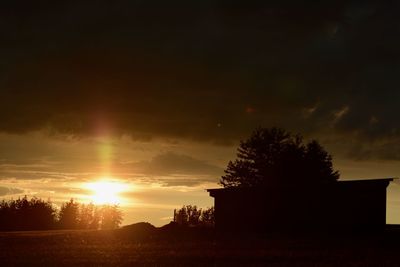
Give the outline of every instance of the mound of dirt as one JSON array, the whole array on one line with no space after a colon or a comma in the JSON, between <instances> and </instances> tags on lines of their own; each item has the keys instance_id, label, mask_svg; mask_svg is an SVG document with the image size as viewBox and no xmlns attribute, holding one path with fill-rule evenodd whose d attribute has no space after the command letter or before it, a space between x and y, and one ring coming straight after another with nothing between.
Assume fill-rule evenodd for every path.
<instances>
[{"instance_id":1,"label":"mound of dirt","mask_svg":"<svg viewBox=\"0 0 400 267\"><path fill-rule=\"evenodd\" d=\"M140 222L138 223L137 223L125 226L117 230L117 235L120 237L125 238L129 238L130 240L143 241L147 241L153 238L157 228L151 224L147 222Z\"/></svg>"}]
</instances>

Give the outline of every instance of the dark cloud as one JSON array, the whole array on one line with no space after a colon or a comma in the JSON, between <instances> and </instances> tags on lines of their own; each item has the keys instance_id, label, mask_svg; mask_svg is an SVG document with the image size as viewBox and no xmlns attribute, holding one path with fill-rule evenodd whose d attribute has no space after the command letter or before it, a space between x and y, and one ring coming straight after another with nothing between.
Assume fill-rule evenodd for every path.
<instances>
[{"instance_id":1,"label":"dark cloud","mask_svg":"<svg viewBox=\"0 0 400 267\"><path fill-rule=\"evenodd\" d=\"M347 157L357 160L361 161L378 159L383 160L393 160L400 161L400 140L397 136L397 138L381 138L377 140L365 140L362 142L356 142L353 140L343 141L339 146L343 146L342 150L347 151Z\"/></svg>"},{"instance_id":2,"label":"dark cloud","mask_svg":"<svg viewBox=\"0 0 400 267\"><path fill-rule=\"evenodd\" d=\"M102 1L64 2L38 2L26 4L22 1L8 2L1 12L0 30L4 41L1 45L0 108L0 131L20 133L43 128L54 134L64 133L82 136L106 133L129 134L136 138L146 139L156 136L213 141L220 143L229 143L248 134L250 130L259 125L276 125L311 135L329 131L339 138L354 138L354 142L395 138L398 133L399 93L399 48L400 43L398 10L400 5L395 2L367 1L329 1L297 4L293 1L284 1L279 4L263 1L248 1L244 4L233 1L167 1L120 1L113 3ZM388 145L386 156L391 157L391 149Z\"/></svg>"}]
</instances>

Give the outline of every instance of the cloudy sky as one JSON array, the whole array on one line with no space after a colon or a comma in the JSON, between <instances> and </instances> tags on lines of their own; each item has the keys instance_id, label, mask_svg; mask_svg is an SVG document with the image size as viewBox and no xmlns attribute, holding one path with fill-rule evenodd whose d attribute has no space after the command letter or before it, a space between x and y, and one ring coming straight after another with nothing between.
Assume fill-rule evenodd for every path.
<instances>
[{"instance_id":1,"label":"cloudy sky","mask_svg":"<svg viewBox=\"0 0 400 267\"><path fill-rule=\"evenodd\" d=\"M234 158L238 143L257 126L278 126L317 140L333 155L335 168L341 172L341 179L392 177L400 176L400 126L398 118L400 111L400 33L399 4L395 1L324 1L318 4L293 1L228 1L224 0L208 1L28 1L18 0L1 3L0 14L0 198L36 195L60 203L72 197L87 201L88 193L83 184L107 178L125 183L130 188L122 193L125 223L148 221L156 225L168 223L174 209L184 204L196 204L202 207L212 206L214 202L203 189L215 187L229 160ZM400 184L393 183L389 188L388 221L400 223Z\"/></svg>"}]
</instances>

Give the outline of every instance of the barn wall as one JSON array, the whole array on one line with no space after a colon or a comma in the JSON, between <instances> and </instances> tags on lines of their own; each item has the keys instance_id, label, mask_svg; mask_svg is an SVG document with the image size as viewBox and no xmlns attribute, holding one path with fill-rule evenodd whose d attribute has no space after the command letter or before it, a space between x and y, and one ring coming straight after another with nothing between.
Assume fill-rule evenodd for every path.
<instances>
[{"instance_id":1,"label":"barn wall","mask_svg":"<svg viewBox=\"0 0 400 267\"><path fill-rule=\"evenodd\" d=\"M390 181L375 181L339 182L333 187L300 189L296 188L277 188L261 190L257 189L228 190L222 189L211 192L215 199L216 228L222 230L245 231L249 230L264 231L272 231L279 228L291 229L303 228L322 229L335 227L340 228L383 228L386 223L386 187Z\"/></svg>"}]
</instances>

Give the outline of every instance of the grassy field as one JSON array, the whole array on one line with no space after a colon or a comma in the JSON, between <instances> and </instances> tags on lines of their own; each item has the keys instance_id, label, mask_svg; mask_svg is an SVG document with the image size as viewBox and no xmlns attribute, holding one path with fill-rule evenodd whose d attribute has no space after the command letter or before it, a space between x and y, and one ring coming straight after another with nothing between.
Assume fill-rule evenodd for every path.
<instances>
[{"instance_id":1,"label":"grassy field","mask_svg":"<svg viewBox=\"0 0 400 267\"><path fill-rule=\"evenodd\" d=\"M337 238L323 238L316 236L312 238L274 236L263 238L234 238L230 237L218 238L212 237L194 238L168 237L160 236L150 239L137 239L130 233L122 231L77 231L0 232L0 266L400 266L400 239L390 234L382 235L366 238Z\"/></svg>"}]
</instances>

